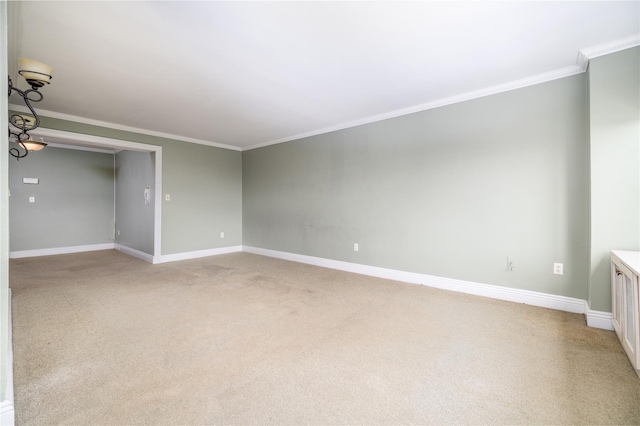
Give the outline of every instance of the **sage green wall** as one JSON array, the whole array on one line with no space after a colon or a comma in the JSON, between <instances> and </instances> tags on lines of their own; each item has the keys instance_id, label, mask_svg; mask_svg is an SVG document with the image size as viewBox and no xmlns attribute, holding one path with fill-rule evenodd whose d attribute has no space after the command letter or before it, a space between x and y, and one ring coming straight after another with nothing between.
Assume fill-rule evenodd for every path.
<instances>
[{"instance_id":1,"label":"sage green wall","mask_svg":"<svg viewBox=\"0 0 640 426\"><path fill-rule=\"evenodd\" d=\"M42 151L31 153L25 158L19 161L14 160L9 162L10 206L10 251L16 251L103 244L113 242L114 207L114 155L112 154L48 147ZM23 184L23 177L39 178L39 185ZM29 196L35 197L35 203L29 203Z\"/></svg>"},{"instance_id":2,"label":"sage green wall","mask_svg":"<svg viewBox=\"0 0 640 426\"><path fill-rule=\"evenodd\" d=\"M592 309L611 312L610 251L614 249L625 250L640 250L640 48L634 48L590 60L588 73L590 100L590 142L591 224L591 259L589 284L590 288L589 302Z\"/></svg>"},{"instance_id":3,"label":"sage green wall","mask_svg":"<svg viewBox=\"0 0 640 426\"><path fill-rule=\"evenodd\" d=\"M162 238L163 254L185 252L204 249L242 245L242 161L241 152L181 142L163 146L163 192L171 194L171 202L163 201L163 215ZM220 239L220 232L225 232L225 239Z\"/></svg>"},{"instance_id":4,"label":"sage green wall","mask_svg":"<svg viewBox=\"0 0 640 426\"><path fill-rule=\"evenodd\" d=\"M243 152L243 228L245 245L337 260L586 299L588 260L588 169L586 82L583 74L530 87L309 138ZM564 263L564 275L553 275L553 262ZM513 260L515 269L506 272L507 257ZM359 252L352 251L355 242L360 244Z\"/></svg>"},{"instance_id":5,"label":"sage green wall","mask_svg":"<svg viewBox=\"0 0 640 426\"><path fill-rule=\"evenodd\" d=\"M9 206L8 149L8 135L3 130L0 134L0 403L6 399L8 350L9 320L8 314L10 302L8 288L9 224ZM8 75L7 46L7 3L3 1L0 4L0 76ZM0 123L3 129L8 125L8 99L3 94L0 98ZM8 93L8 81L0 77L0 94Z\"/></svg>"},{"instance_id":6,"label":"sage green wall","mask_svg":"<svg viewBox=\"0 0 640 426\"><path fill-rule=\"evenodd\" d=\"M242 152L162 138L57 119L42 117L42 127L52 129L161 146L163 160L162 192L171 195L171 201L162 201L162 254L171 254L239 245L242 244ZM225 239L220 239L220 232L225 232Z\"/></svg>"},{"instance_id":7,"label":"sage green wall","mask_svg":"<svg viewBox=\"0 0 640 426\"><path fill-rule=\"evenodd\" d=\"M152 255L154 247L154 192L155 188L154 175L154 164L151 153L147 152L121 151L115 155L116 196L115 207L116 241L125 246ZM150 188L149 204L145 204L144 191L146 187Z\"/></svg>"}]
</instances>

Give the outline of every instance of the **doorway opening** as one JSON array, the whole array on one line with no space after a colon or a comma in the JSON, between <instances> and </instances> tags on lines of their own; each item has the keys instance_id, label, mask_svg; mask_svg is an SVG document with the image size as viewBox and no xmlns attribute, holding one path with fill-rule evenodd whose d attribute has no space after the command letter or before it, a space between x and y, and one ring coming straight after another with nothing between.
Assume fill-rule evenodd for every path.
<instances>
[{"instance_id":1,"label":"doorway opening","mask_svg":"<svg viewBox=\"0 0 640 426\"><path fill-rule=\"evenodd\" d=\"M150 202L153 203L153 246L151 256L145 252L132 249L124 245L118 245L118 228L114 229L116 248L128 254L141 258L152 263L161 263L161 229L162 187L162 147L160 146L102 137L69 132L44 128L39 128L32 132L34 136L45 138L52 147L71 148L80 149L84 148L105 149L110 149L117 153L124 151L131 151L135 153L150 153L150 172L153 176L153 185L149 188L140 193L141 198L144 194L145 200L151 198Z\"/></svg>"}]
</instances>

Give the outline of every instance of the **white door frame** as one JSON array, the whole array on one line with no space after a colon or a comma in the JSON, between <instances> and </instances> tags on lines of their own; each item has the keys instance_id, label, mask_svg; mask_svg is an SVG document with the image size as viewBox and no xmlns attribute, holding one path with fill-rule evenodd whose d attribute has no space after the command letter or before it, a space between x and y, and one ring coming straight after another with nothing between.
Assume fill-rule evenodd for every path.
<instances>
[{"instance_id":1,"label":"white door frame","mask_svg":"<svg viewBox=\"0 0 640 426\"><path fill-rule=\"evenodd\" d=\"M154 154L155 181L154 202L154 246L152 258L152 263L160 263L161 259L161 232L162 184L162 147L160 146L140 143L117 139L108 138L45 128L38 128L30 132L35 137L41 137L56 143L78 145L96 148L107 148L136 151L141 152L149 152Z\"/></svg>"}]
</instances>

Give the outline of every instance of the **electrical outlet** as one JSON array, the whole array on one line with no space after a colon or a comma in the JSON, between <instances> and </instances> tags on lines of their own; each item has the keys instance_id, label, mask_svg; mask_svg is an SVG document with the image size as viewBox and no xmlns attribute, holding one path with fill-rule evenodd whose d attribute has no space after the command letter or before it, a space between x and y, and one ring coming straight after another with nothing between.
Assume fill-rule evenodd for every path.
<instances>
[{"instance_id":1,"label":"electrical outlet","mask_svg":"<svg viewBox=\"0 0 640 426\"><path fill-rule=\"evenodd\" d=\"M31 196L29 198L29 203L35 203L35 197Z\"/></svg>"},{"instance_id":2,"label":"electrical outlet","mask_svg":"<svg viewBox=\"0 0 640 426\"><path fill-rule=\"evenodd\" d=\"M120 234L120 230L117 230L117 236L121 235Z\"/></svg>"},{"instance_id":3,"label":"electrical outlet","mask_svg":"<svg viewBox=\"0 0 640 426\"><path fill-rule=\"evenodd\" d=\"M353 248L354 252L358 252L359 250L359 245L358 243L354 243Z\"/></svg>"},{"instance_id":4,"label":"electrical outlet","mask_svg":"<svg viewBox=\"0 0 640 426\"><path fill-rule=\"evenodd\" d=\"M220 238L225 238L225 233L224 232L220 232Z\"/></svg>"},{"instance_id":5,"label":"electrical outlet","mask_svg":"<svg viewBox=\"0 0 640 426\"><path fill-rule=\"evenodd\" d=\"M554 274L560 275L563 275L563 264L561 263L554 263L554 270L553 268Z\"/></svg>"},{"instance_id":6,"label":"electrical outlet","mask_svg":"<svg viewBox=\"0 0 640 426\"><path fill-rule=\"evenodd\" d=\"M165 194L165 201L170 201L170 194Z\"/></svg>"}]
</instances>

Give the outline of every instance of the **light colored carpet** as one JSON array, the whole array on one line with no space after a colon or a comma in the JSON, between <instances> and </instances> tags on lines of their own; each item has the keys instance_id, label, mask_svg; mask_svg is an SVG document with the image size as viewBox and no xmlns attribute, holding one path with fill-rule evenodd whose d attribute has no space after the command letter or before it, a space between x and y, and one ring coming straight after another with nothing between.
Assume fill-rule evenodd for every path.
<instances>
[{"instance_id":1,"label":"light colored carpet","mask_svg":"<svg viewBox=\"0 0 640 426\"><path fill-rule=\"evenodd\" d=\"M12 298L16 418L19 425L70 424L87 425L180 424L640 424L640 383L613 332L587 328L584 316L438 290L241 253L159 265L152 265L115 251L89 253L11 260L10 267Z\"/></svg>"}]
</instances>

